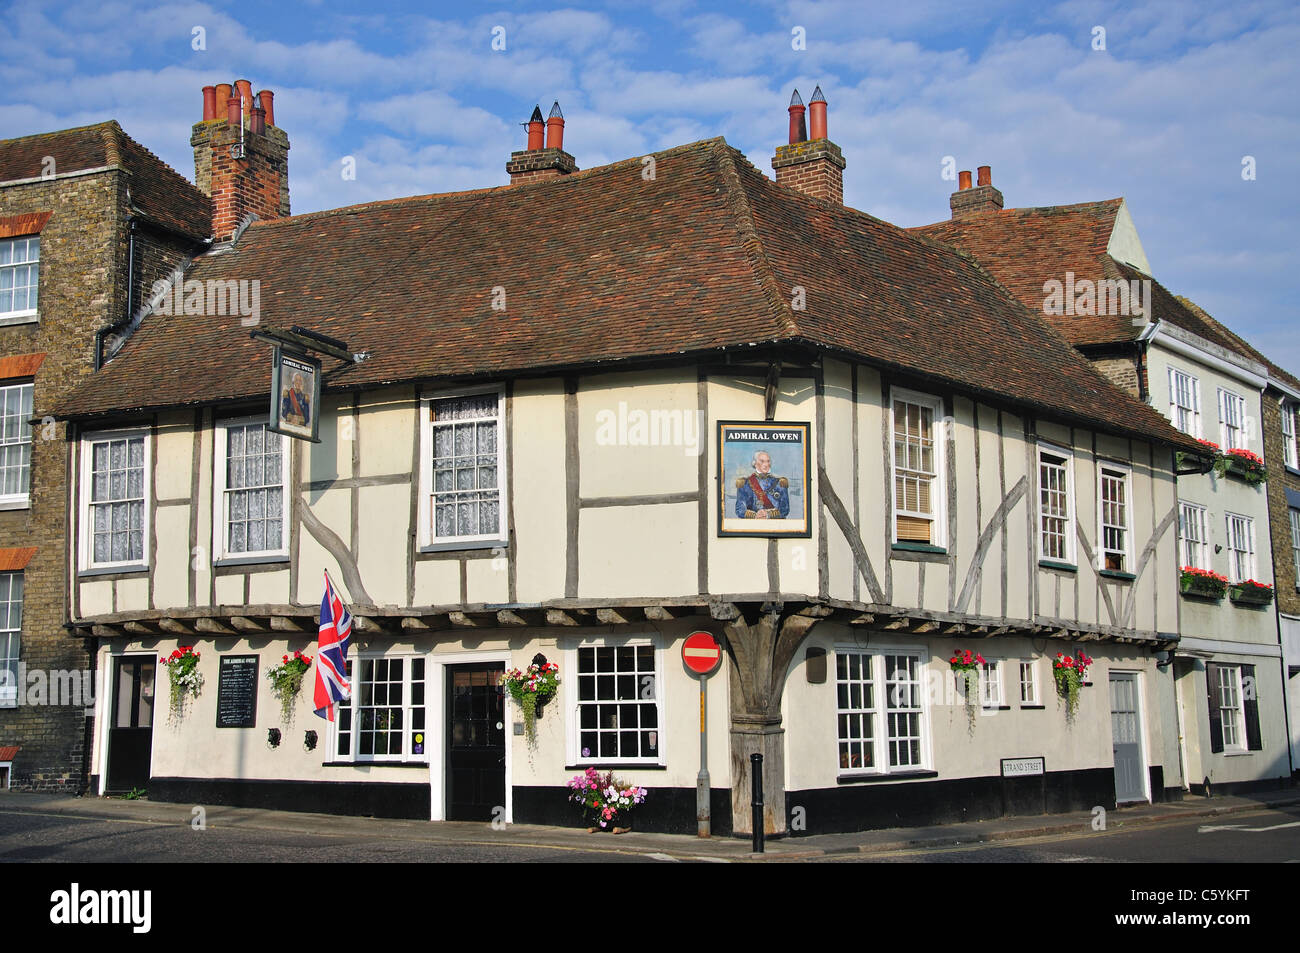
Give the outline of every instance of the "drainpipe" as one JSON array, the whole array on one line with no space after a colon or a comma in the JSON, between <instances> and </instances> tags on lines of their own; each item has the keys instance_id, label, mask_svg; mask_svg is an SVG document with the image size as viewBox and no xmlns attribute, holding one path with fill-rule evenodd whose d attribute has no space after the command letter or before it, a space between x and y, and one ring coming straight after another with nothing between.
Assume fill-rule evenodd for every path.
<instances>
[{"instance_id":1,"label":"drainpipe","mask_svg":"<svg viewBox=\"0 0 1300 953\"><path fill-rule=\"evenodd\" d=\"M134 213L128 217L128 263L126 293L125 321L129 321L133 313L132 305L133 301L135 235L138 217ZM103 340L106 332L119 325L115 324L106 327L102 327L96 331L94 342L93 368L96 372L103 367Z\"/></svg>"}]
</instances>

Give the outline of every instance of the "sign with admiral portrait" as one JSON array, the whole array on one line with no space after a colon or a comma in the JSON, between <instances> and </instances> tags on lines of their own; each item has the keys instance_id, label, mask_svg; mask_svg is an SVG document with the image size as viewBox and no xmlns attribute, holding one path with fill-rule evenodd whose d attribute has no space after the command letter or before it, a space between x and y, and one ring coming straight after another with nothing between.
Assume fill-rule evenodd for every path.
<instances>
[{"instance_id":1,"label":"sign with admiral portrait","mask_svg":"<svg viewBox=\"0 0 1300 953\"><path fill-rule=\"evenodd\" d=\"M320 361L300 354L284 353L278 345L273 352L273 360L269 430L291 437L318 442L318 414L320 403Z\"/></svg>"},{"instance_id":2,"label":"sign with admiral portrait","mask_svg":"<svg viewBox=\"0 0 1300 953\"><path fill-rule=\"evenodd\" d=\"M719 536L788 537L811 537L811 501L809 423L720 421L718 425L719 495L720 501Z\"/></svg>"}]
</instances>

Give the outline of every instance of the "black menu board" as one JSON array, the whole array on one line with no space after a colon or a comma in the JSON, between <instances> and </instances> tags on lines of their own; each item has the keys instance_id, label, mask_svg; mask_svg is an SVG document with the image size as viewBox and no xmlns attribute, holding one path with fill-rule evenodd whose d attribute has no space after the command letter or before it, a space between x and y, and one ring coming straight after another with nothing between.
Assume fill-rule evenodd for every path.
<instances>
[{"instance_id":1,"label":"black menu board","mask_svg":"<svg viewBox=\"0 0 1300 953\"><path fill-rule=\"evenodd\" d=\"M257 689L258 655L223 655L219 660L216 728L250 728L255 726Z\"/></svg>"}]
</instances>

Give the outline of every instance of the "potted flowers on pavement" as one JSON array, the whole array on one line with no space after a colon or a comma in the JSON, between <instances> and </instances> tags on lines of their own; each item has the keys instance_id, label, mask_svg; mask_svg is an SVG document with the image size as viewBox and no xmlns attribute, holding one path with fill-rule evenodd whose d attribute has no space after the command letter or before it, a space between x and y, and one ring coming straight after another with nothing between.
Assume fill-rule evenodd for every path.
<instances>
[{"instance_id":1,"label":"potted flowers on pavement","mask_svg":"<svg viewBox=\"0 0 1300 953\"><path fill-rule=\"evenodd\" d=\"M588 767L583 774L575 776L566 784L570 791L569 800L580 805L590 824L588 831L592 833L611 828L614 834L627 833L631 828L630 812L645 801L648 794L647 788L629 784L613 777L612 771L602 774L594 768Z\"/></svg>"},{"instance_id":2,"label":"potted flowers on pavement","mask_svg":"<svg viewBox=\"0 0 1300 953\"><path fill-rule=\"evenodd\" d=\"M1180 592L1186 595L1216 600L1221 600L1227 591L1228 585L1226 577L1211 570L1206 570L1184 565L1180 571Z\"/></svg>"},{"instance_id":3,"label":"potted flowers on pavement","mask_svg":"<svg viewBox=\"0 0 1300 953\"><path fill-rule=\"evenodd\" d=\"M167 668L170 685L170 714L172 719L177 720L183 717L185 703L187 696L197 698L201 690L204 679L197 669L200 654L191 646L180 646L168 656L159 660Z\"/></svg>"},{"instance_id":4,"label":"potted flowers on pavement","mask_svg":"<svg viewBox=\"0 0 1300 953\"><path fill-rule=\"evenodd\" d=\"M1251 485L1257 485L1265 481L1268 475L1264 462L1256 453L1243 448L1231 448L1216 461L1215 469L1219 475L1232 474L1239 477Z\"/></svg>"},{"instance_id":5,"label":"potted flowers on pavement","mask_svg":"<svg viewBox=\"0 0 1300 953\"><path fill-rule=\"evenodd\" d=\"M529 749L536 749L536 721L539 707L553 695L558 687L558 664L548 662L540 652L526 669L510 669L501 676L501 683L519 705L524 715L525 735Z\"/></svg>"},{"instance_id":6,"label":"potted flowers on pavement","mask_svg":"<svg viewBox=\"0 0 1300 953\"><path fill-rule=\"evenodd\" d=\"M1053 673L1058 693L1066 700L1067 719L1073 719L1077 712L1080 689L1085 681L1088 668L1095 660L1080 651L1076 656L1069 656L1059 652L1053 664Z\"/></svg>"},{"instance_id":7,"label":"potted flowers on pavement","mask_svg":"<svg viewBox=\"0 0 1300 953\"><path fill-rule=\"evenodd\" d=\"M1229 591L1229 596L1232 602L1239 605L1260 606L1269 604L1273 597L1273 589L1271 585L1249 579L1243 582L1233 585Z\"/></svg>"},{"instance_id":8,"label":"potted flowers on pavement","mask_svg":"<svg viewBox=\"0 0 1300 953\"><path fill-rule=\"evenodd\" d=\"M281 704L282 721L287 725L292 720L294 705L306 674L310 669L313 658L295 650L292 656L284 655L280 664L267 669L266 675L272 684L272 692L279 700Z\"/></svg>"}]
</instances>

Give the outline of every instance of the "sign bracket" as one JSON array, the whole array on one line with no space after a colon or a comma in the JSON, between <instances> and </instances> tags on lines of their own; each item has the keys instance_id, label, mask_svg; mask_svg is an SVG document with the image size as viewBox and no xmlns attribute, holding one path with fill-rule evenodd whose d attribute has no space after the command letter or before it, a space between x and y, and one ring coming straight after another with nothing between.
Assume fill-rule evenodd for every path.
<instances>
[{"instance_id":1,"label":"sign bracket","mask_svg":"<svg viewBox=\"0 0 1300 953\"><path fill-rule=\"evenodd\" d=\"M255 340L287 347L292 350L320 353L348 363L357 364L362 363L370 357L370 352L364 351L357 352L351 351L346 343L338 339L295 325L288 330L272 327L260 327L250 332L250 337Z\"/></svg>"}]
</instances>

